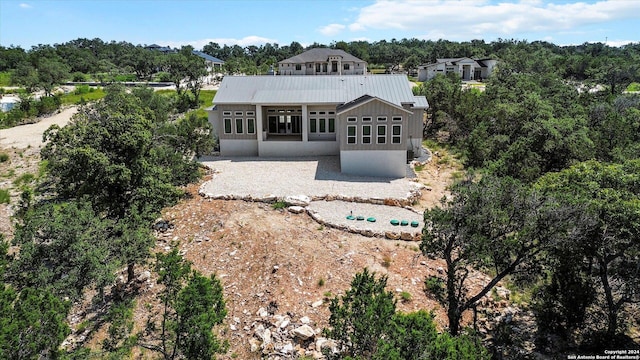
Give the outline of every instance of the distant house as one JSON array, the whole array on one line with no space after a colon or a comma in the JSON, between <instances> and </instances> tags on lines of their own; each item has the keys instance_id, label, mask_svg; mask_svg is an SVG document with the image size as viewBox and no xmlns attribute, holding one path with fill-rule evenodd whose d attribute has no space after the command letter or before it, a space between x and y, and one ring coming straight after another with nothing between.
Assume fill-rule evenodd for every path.
<instances>
[{"instance_id":1,"label":"distant house","mask_svg":"<svg viewBox=\"0 0 640 360\"><path fill-rule=\"evenodd\" d=\"M295 56L278 62L278 75L362 75L366 74L367 63L364 61L342 50L326 48L314 48Z\"/></svg>"},{"instance_id":2,"label":"distant house","mask_svg":"<svg viewBox=\"0 0 640 360\"><path fill-rule=\"evenodd\" d=\"M151 50L160 52L164 54L175 53L177 52L177 50L170 47L166 47L155 44L150 45L146 46L145 47L145 48Z\"/></svg>"},{"instance_id":3,"label":"distant house","mask_svg":"<svg viewBox=\"0 0 640 360\"><path fill-rule=\"evenodd\" d=\"M406 75L385 75L361 76L228 76L224 78L213 101L215 105L208 110L210 121L219 140L221 156L299 157L303 156L340 155L341 172L364 176L405 177L408 151L421 156L423 115L428 105L425 96L414 96Z\"/></svg>"},{"instance_id":4,"label":"distant house","mask_svg":"<svg viewBox=\"0 0 640 360\"><path fill-rule=\"evenodd\" d=\"M217 70L219 73L221 69L224 64L224 61L212 56L200 51L195 51L195 49L192 53L204 59L207 66L207 70L210 72Z\"/></svg>"},{"instance_id":5,"label":"distant house","mask_svg":"<svg viewBox=\"0 0 640 360\"><path fill-rule=\"evenodd\" d=\"M493 59L473 59L466 57L460 58L452 58L436 59L436 62L431 64L422 65L418 67L418 81L426 81L432 79L438 74L443 74L454 73L458 74L463 81L476 80L482 80L489 77L497 63L497 60Z\"/></svg>"}]
</instances>

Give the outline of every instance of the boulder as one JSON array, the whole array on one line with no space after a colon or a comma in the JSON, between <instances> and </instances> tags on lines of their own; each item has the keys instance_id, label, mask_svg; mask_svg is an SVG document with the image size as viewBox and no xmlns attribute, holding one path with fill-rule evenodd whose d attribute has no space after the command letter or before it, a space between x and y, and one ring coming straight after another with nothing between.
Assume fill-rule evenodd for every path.
<instances>
[{"instance_id":1,"label":"boulder","mask_svg":"<svg viewBox=\"0 0 640 360\"><path fill-rule=\"evenodd\" d=\"M304 207L308 206L311 201L311 200L308 196L304 195L288 195L290 196L286 196L283 200L284 202L291 206L299 206Z\"/></svg>"},{"instance_id":2,"label":"boulder","mask_svg":"<svg viewBox=\"0 0 640 360\"><path fill-rule=\"evenodd\" d=\"M388 231L389 232L385 232L385 236L387 239L394 240L399 240L401 237L401 235L397 233Z\"/></svg>"},{"instance_id":3,"label":"boulder","mask_svg":"<svg viewBox=\"0 0 640 360\"><path fill-rule=\"evenodd\" d=\"M287 208L288 211L295 214L299 214L304 212L305 210L305 208L301 206L291 206Z\"/></svg>"},{"instance_id":4,"label":"boulder","mask_svg":"<svg viewBox=\"0 0 640 360\"><path fill-rule=\"evenodd\" d=\"M295 337L299 338L304 341L309 339L315 336L315 332L314 331L310 326L305 324L293 330L292 332Z\"/></svg>"}]
</instances>

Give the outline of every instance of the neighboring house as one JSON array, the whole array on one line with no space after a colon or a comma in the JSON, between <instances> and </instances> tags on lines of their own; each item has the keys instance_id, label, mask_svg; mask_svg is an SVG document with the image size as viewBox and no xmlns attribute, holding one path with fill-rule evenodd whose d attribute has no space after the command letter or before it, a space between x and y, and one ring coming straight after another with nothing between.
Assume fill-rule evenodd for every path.
<instances>
[{"instance_id":1,"label":"neighboring house","mask_svg":"<svg viewBox=\"0 0 640 360\"><path fill-rule=\"evenodd\" d=\"M19 98L10 96L6 96L0 95L0 111L3 112L7 112L11 110L16 106L17 106L20 101Z\"/></svg>"},{"instance_id":2,"label":"neighboring house","mask_svg":"<svg viewBox=\"0 0 640 360\"><path fill-rule=\"evenodd\" d=\"M164 47L156 44L152 44L152 45L145 46L145 48L151 50L158 51L164 54L173 53L177 52L177 50L170 47Z\"/></svg>"},{"instance_id":3,"label":"neighboring house","mask_svg":"<svg viewBox=\"0 0 640 360\"><path fill-rule=\"evenodd\" d=\"M458 74L463 81L476 80L482 80L488 78L491 74L498 60L493 59L473 59L466 57L461 58L454 58L436 59L436 62L431 64L422 65L418 67L418 81L427 81L433 78L438 74L443 74L454 73Z\"/></svg>"},{"instance_id":4,"label":"neighboring house","mask_svg":"<svg viewBox=\"0 0 640 360\"><path fill-rule=\"evenodd\" d=\"M314 48L295 56L278 62L278 75L362 75L366 74L367 63L364 61L342 50L326 48Z\"/></svg>"},{"instance_id":5,"label":"neighboring house","mask_svg":"<svg viewBox=\"0 0 640 360\"><path fill-rule=\"evenodd\" d=\"M406 75L375 75L371 76L228 76L224 78L213 101L215 105L209 109L209 119L219 140L221 156L290 157L332 155L340 155L341 172L364 176L405 177L408 152L421 156L422 146L423 113L428 106L425 96L414 96Z\"/></svg>"},{"instance_id":6,"label":"neighboring house","mask_svg":"<svg viewBox=\"0 0 640 360\"><path fill-rule=\"evenodd\" d=\"M209 72L221 72L222 66L224 65L224 61L203 52L194 50L192 53L204 59L207 66L208 73Z\"/></svg>"},{"instance_id":7,"label":"neighboring house","mask_svg":"<svg viewBox=\"0 0 640 360\"><path fill-rule=\"evenodd\" d=\"M210 84L218 81L223 71L222 68L224 64L224 61L200 51L195 51L195 50L191 52L197 56L202 57L205 61L206 66L208 75L205 77L204 82Z\"/></svg>"}]
</instances>

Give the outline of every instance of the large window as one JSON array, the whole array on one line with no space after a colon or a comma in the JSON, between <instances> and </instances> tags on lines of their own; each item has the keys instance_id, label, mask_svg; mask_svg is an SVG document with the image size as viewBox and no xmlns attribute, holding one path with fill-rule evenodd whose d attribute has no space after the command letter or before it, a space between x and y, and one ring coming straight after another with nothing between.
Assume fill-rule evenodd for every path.
<instances>
[{"instance_id":1,"label":"large window","mask_svg":"<svg viewBox=\"0 0 640 360\"><path fill-rule=\"evenodd\" d=\"M250 134L254 134L255 132L255 119L253 118L248 118L247 121L247 133Z\"/></svg>"},{"instance_id":2,"label":"large window","mask_svg":"<svg viewBox=\"0 0 640 360\"><path fill-rule=\"evenodd\" d=\"M310 132L312 133L316 133L317 131L317 119L313 118L311 119L310 120Z\"/></svg>"},{"instance_id":3,"label":"large window","mask_svg":"<svg viewBox=\"0 0 640 360\"><path fill-rule=\"evenodd\" d=\"M352 125L348 125L350 126L347 126L347 143L350 144L356 144L356 137L357 135L356 126Z\"/></svg>"},{"instance_id":4,"label":"large window","mask_svg":"<svg viewBox=\"0 0 640 360\"><path fill-rule=\"evenodd\" d=\"M302 65L300 64L296 64L295 68L296 70L300 70L302 69Z\"/></svg>"},{"instance_id":5,"label":"large window","mask_svg":"<svg viewBox=\"0 0 640 360\"><path fill-rule=\"evenodd\" d=\"M232 119L230 118L224 118L224 133L227 134L231 134L232 132Z\"/></svg>"},{"instance_id":6,"label":"large window","mask_svg":"<svg viewBox=\"0 0 640 360\"><path fill-rule=\"evenodd\" d=\"M329 133L335 133L335 118L329 118L328 121Z\"/></svg>"},{"instance_id":7,"label":"large window","mask_svg":"<svg viewBox=\"0 0 640 360\"><path fill-rule=\"evenodd\" d=\"M380 144L385 144L386 142L386 125L378 125L377 128L377 143Z\"/></svg>"},{"instance_id":8,"label":"large window","mask_svg":"<svg viewBox=\"0 0 640 360\"><path fill-rule=\"evenodd\" d=\"M371 144L371 125L363 125L362 128L362 143L365 144Z\"/></svg>"},{"instance_id":9,"label":"large window","mask_svg":"<svg viewBox=\"0 0 640 360\"><path fill-rule=\"evenodd\" d=\"M395 144L399 144L402 142L401 133L402 132L401 130L402 126L400 125L393 125L392 128L392 143Z\"/></svg>"},{"instance_id":10,"label":"large window","mask_svg":"<svg viewBox=\"0 0 640 360\"><path fill-rule=\"evenodd\" d=\"M343 69L345 70L349 70L350 68L350 64L346 63L347 64L343 64Z\"/></svg>"},{"instance_id":11,"label":"large window","mask_svg":"<svg viewBox=\"0 0 640 360\"><path fill-rule=\"evenodd\" d=\"M324 118L320 118L319 121L319 132L321 133L325 133L326 131L326 119Z\"/></svg>"},{"instance_id":12,"label":"large window","mask_svg":"<svg viewBox=\"0 0 640 360\"><path fill-rule=\"evenodd\" d=\"M236 133L238 134L242 134L243 132L243 119L241 118L237 118L235 119L236 127Z\"/></svg>"}]
</instances>

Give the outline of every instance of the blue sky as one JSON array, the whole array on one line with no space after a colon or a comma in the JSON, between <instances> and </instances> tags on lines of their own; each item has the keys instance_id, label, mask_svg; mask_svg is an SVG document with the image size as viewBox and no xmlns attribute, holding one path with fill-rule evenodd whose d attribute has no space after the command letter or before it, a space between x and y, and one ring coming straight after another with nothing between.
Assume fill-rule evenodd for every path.
<instances>
[{"instance_id":1,"label":"blue sky","mask_svg":"<svg viewBox=\"0 0 640 360\"><path fill-rule=\"evenodd\" d=\"M460 41L480 39L490 42L500 38L532 41L543 40L562 45L602 42L615 46L640 41L640 0L379 0L283 0L279 1L257 0L80 0L0 0L0 46L20 46L29 50L33 45L62 43L79 38L100 38L105 41L126 41L135 44L156 44L175 47L188 44L200 49L209 42L232 45L260 45L268 42L286 46L295 40L305 46L314 42L329 44L334 41L347 41L360 40L373 41L409 38Z\"/></svg>"}]
</instances>

